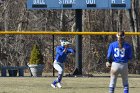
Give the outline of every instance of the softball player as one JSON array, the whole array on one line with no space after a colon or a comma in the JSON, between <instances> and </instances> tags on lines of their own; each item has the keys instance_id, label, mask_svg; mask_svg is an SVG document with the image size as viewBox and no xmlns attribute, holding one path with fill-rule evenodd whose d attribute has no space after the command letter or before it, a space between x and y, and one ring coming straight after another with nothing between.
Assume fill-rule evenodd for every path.
<instances>
[{"instance_id":1,"label":"softball player","mask_svg":"<svg viewBox=\"0 0 140 93\"><path fill-rule=\"evenodd\" d=\"M61 81L63 76L64 68L64 63L66 59L68 54L71 53L73 54L74 52L74 50L68 46L71 44L67 41L65 40L60 40L61 44L61 46L57 46L56 49L56 55L55 60L53 64L54 68L58 71L58 75L57 79L52 82L51 86L54 88L58 87L59 88L63 87L61 85Z\"/></svg>"},{"instance_id":2,"label":"softball player","mask_svg":"<svg viewBox=\"0 0 140 93\"><path fill-rule=\"evenodd\" d=\"M129 93L128 75L128 61L132 59L132 48L129 44L124 41L125 35L126 34L122 31L123 32L118 32L116 36L117 37L117 41L114 42L110 44L108 51L107 57L108 61L107 63L106 61L106 66L109 67L111 67L111 74L109 88L109 93L114 93L115 87L116 87L116 83L118 75L119 74L121 74L123 85L124 89L124 93Z\"/></svg>"}]
</instances>

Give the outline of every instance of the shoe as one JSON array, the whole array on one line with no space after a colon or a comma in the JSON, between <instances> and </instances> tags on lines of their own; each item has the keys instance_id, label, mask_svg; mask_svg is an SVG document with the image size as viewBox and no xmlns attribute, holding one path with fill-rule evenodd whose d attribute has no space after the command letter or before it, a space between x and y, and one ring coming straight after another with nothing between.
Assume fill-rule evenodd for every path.
<instances>
[{"instance_id":1,"label":"shoe","mask_svg":"<svg viewBox=\"0 0 140 93\"><path fill-rule=\"evenodd\" d=\"M51 85L52 88L56 88L56 85L52 84Z\"/></svg>"},{"instance_id":2,"label":"shoe","mask_svg":"<svg viewBox=\"0 0 140 93\"><path fill-rule=\"evenodd\" d=\"M63 88L62 87L60 83L58 83L55 85L59 88Z\"/></svg>"}]
</instances>

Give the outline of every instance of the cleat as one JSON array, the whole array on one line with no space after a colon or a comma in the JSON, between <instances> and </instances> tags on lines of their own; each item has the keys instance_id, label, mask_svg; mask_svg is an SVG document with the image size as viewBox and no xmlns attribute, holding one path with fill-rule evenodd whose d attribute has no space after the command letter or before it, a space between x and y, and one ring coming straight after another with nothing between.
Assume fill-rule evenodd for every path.
<instances>
[{"instance_id":1,"label":"cleat","mask_svg":"<svg viewBox=\"0 0 140 93\"><path fill-rule=\"evenodd\" d=\"M53 88L55 88L57 87L53 84L51 84L52 89Z\"/></svg>"},{"instance_id":2,"label":"cleat","mask_svg":"<svg viewBox=\"0 0 140 93\"><path fill-rule=\"evenodd\" d=\"M63 88L62 87L60 83L58 83L55 85L59 88Z\"/></svg>"}]
</instances>

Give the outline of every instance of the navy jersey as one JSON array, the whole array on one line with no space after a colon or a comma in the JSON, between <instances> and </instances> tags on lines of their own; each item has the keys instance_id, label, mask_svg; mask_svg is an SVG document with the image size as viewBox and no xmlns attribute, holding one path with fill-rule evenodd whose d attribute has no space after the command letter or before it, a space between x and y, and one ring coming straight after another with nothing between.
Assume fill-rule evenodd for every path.
<instances>
[{"instance_id":1,"label":"navy jersey","mask_svg":"<svg viewBox=\"0 0 140 93\"><path fill-rule=\"evenodd\" d=\"M126 63L128 62L128 60L132 59L132 49L131 45L127 44L129 43L124 42L123 45L122 49L119 49L119 45L118 41L114 41L116 42L111 43L109 46L107 57L108 60L112 60L112 62L117 62L117 63L121 62Z\"/></svg>"},{"instance_id":2,"label":"navy jersey","mask_svg":"<svg viewBox=\"0 0 140 93\"><path fill-rule=\"evenodd\" d=\"M64 46L57 46L56 49L56 56L55 60L58 62L63 63L66 59L68 54L70 53L74 53L74 50L71 48L67 48L67 52L65 52L67 53L63 52L65 48Z\"/></svg>"}]
</instances>

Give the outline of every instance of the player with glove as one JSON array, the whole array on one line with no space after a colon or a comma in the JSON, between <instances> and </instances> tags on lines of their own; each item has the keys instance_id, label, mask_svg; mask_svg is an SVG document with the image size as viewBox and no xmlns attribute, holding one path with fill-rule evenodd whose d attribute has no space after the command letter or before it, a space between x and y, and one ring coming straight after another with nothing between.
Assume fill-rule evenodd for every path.
<instances>
[{"instance_id":1,"label":"player with glove","mask_svg":"<svg viewBox=\"0 0 140 93\"><path fill-rule=\"evenodd\" d=\"M107 56L108 62L106 62L106 66L109 67L111 67L110 75L111 73L110 80L109 89L109 93L114 93L114 92L116 85L118 74L121 74L123 85L124 89L124 93L129 93L128 75L128 61L132 59L132 49L131 45L126 42L125 43L124 37L125 39L125 34L122 30L121 32L118 32L116 36L117 37L117 41L114 42L109 45L108 53Z\"/></svg>"},{"instance_id":2,"label":"player with glove","mask_svg":"<svg viewBox=\"0 0 140 93\"><path fill-rule=\"evenodd\" d=\"M72 53L73 54L76 52L71 48L69 46L71 43L64 39L62 39L61 41L60 39L61 45L62 46L57 46L56 49L56 55L55 60L53 64L54 68L58 71L58 75L57 79L52 82L51 86L54 88L58 87L59 88L63 87L61 85L61 83L64 71L64 63L67 57L67 55Z\"/></svg>"}]
</instances>

